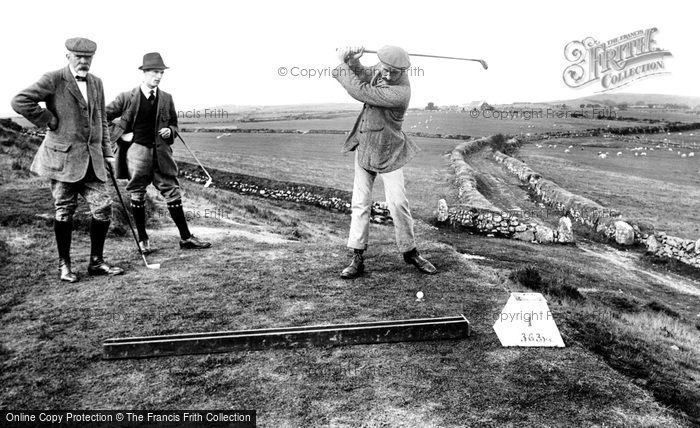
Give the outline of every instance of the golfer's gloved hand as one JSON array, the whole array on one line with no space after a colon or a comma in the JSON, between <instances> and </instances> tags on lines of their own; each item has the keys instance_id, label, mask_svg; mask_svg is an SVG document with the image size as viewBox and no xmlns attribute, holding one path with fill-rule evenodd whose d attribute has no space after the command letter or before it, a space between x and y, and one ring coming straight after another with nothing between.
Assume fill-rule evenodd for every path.
<instances>
[{"instance_id":1,"label":"golfer's gloved hand","mask_svg":"<svg viewBox=\"0 0 700 428\"><path fill-rule=\"evenodd\" d=\"M341 62L345 62L349 52L349 47L340 47L336 48L336 53L337 57Z\"/></svg>"},{"instance_id":2,"label":"golfer's gloved hand","mask_svg":"<svg viewBox=\"0 0 700 428\"><path fill-rule=\"evenodd\" d=\"M349 54L348 61L357 61L363 55L364 51L364 47L362 46L356 46L351 48Z\"/></svg>"},{"instance_id":3,"label":"golfer's gloved hand","mask_svg":"<svg viewBox=\"0 0 700 428\"><path fill-rule=\"evenodd\" d=\"M362 55L364 51L364 47L352 47L346 46L348 47L341 47L336 49L338 59L342 62L357 61Z\"/></svg>"}]
</instances>

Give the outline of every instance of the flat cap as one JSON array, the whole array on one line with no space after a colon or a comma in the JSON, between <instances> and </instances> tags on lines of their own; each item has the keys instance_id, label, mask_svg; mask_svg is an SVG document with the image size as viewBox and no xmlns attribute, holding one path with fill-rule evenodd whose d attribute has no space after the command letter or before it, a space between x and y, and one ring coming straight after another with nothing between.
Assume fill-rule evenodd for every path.
<instances>
[{"instance_id":1,"label":"flat cap","mask_svg":"<svg viewBox=\"0 0 700 428\"><path fill-rule=\"evenodd\" d=\"M65 45L67 50L77 55L94 55L97 47L96 43L88 39L84 38L77 37L66 40Z\"/></svg>"},{"instance_id":2,"label":"flat cap","mask_svg":"<svg viewBox=\"0 0 700 428\"><path fill-rule=\"evenodd\" d=\"M378 57L382 63L401 70L404 70L410 67L410 62L408 53L403 49L399 47L395 46L384 46L377 51Z\"/></svg>"}]
</instances>

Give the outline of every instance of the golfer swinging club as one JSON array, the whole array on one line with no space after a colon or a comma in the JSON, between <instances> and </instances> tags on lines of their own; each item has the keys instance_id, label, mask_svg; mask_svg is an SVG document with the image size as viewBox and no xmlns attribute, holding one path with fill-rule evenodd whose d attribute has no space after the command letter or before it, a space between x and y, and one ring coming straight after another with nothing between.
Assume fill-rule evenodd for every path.
<instances>
[{"instance_id":1,"label":"golfer swinging club","mask_svg":"<svg viewBox=\"0 0 700 428\"><path fill-rule=\"evenodd\" d=\"M344 144L344 152L355 151L355 168L350 232L347 246L355 252L351 262L341 273L341 277L347 279L356 278L364 272L364 261L363 254L367 247L372 200L372 187L377 174L382 175L388 205L394 222L396 241L406 263L411 264L424 273L434 274L438 271L431 263L420 255L415 244L413 222L405 190L402 167L408 163L420 149L402 130L403 119L410 101L410 83L405 71L410 66L409 55L400 47L386 46L377 51L380 63L372 67L364 67L358 62L364 51L364 47L346 47L336 49L341 64L336 67L333 76L353 98L364 103L363 108Z\"/></svg>"}]
</instances>

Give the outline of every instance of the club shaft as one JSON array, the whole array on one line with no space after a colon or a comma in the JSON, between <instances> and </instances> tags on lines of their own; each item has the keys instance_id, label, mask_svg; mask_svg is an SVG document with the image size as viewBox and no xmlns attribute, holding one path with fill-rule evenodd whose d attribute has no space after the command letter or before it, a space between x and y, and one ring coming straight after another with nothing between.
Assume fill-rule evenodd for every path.
<instances>
[{"instance_id":1,"label":"club shaft","mask_svg":"<svg viewBox=\"0 0 700 428\"><path fill-rule=\"evenodd\" d=\"M111 167L106 167L107 171L108 171L114 186L119 199L124 210L124 212L138 250L142 256L147 266L148 264L143 253L139 244L137 236L130 217L129 212L123 199L120 191L115 177L113 171Z\"/></svg>"},{"instance_id":2,"label":"club shaft","mask_svg":"<svg viewBox=\"0 0 700 428\"><path fill-rule=\"evenodd\" d=\"M205 173L210 181L213 180L212 178L205 168L201 163L199 160L189 147L186 142L182 138L178 132L177 135L180 140L202 169Z\"/></svg>"},{"instance_id":3,"label":"club shaft","mask_svg":"<svg viewBox=\"0 0 700 428\"><path fill-rule=\"evenodd\" d=\"M479 62L483 64L485 64L484 60L478 59L465 58L459 57L443 56L424 54L409 53L408 55L411 56L424 57L431 58L448 59L457 60L474 61ZM372 53L376 54L378 52L374 50L364 50L365 53Z\"/></svg>"}]
</instances>

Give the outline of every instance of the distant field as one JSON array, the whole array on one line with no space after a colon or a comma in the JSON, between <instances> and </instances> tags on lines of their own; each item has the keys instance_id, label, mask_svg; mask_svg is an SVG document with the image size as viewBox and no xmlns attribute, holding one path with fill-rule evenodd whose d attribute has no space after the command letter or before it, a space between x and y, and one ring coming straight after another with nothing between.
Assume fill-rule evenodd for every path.
<instances>
[{"instance_id":1,"label":"distant field","mask_svg":"<svg viewBox=\"0 0 700 428\"><path fill-rule=\"evenodd\" d=\"M184 133L183 137L205 166L274 179L327 186L352 192L354 169L354 158L350 155L341 153L345 135L283 134L235 134L217 139L216 133ZM410 200L415 213L420 216L431 216L438 199L448 196L434 190L444 188L450 172L448 160L445 154L451 151L459 141L442 139L414 138L422 150L405 168L405 177ZM191 157L180 142L173 146L177 159L192 161ZM375 184L375 201L385 201L382 183L379 178Z\"/></svg>"},{"instance_id":2,"label":"distant field","mask_svg":"<svg viewBox=\"0 0 700 428\"><path fill-rule=\"evenodd\" d=\"M535 169L564 187L607 206L619 209L630 216L646 219L672 234L693 239L700 237L700 215L698 211L700 196L700 131L695 132L641 135L622 141L615 139L578 139L557 142L550 140L539 150L535 144L523 147L519 156ZM213 133L183 133L185 138L207 166L275 179L327 186L352 191L353 156L340 154L345 135L283 134L230 134ZM439 134L459 134L480 137L499 133L521 135L559 131L580 130L599 127L644 126L643 122L610 121L570 118L472 118L469 112L409 110L405 118L404 131ZM415 137L416 141L423 150L405 169L407 188L414 212L420 217L432 218L436 201L441 198L451 199L451 171L446 155L459 141L453 140ZM181 124L186 128L201 127L350 130L361 107L358 102L356 111L346 112L351 105L332 111L308 111L309 117L318 117L328 113L333 118L250 122L228 121L210 121ZM697 122L699 116L676 112L648 112L626 111L617 113L623 116ZM304 114L303 111L272 111L248 112L246 117L270 118L276 115ZM174 145L175 155L182 160L192 160L179 142ZM375 200L384 200L382 182L378 180L375 190ZM634 156L633 148L643 148L648 156ZM604 161L596 156L598 151L607 151L611 154ZM698 152L694 158L680 158L693 150ZM563 152L571 144L577 146L568 153ZM546 146L558 144L556 149Z\"/></svg>"},{"instance_id":3,"label":"distant field","mask_svg":"<svg viewBox=\"0 0 700 428\"><path fill-rule=\"evenodd\" d=\"M669 233L691 239L700 238L700 214L697 209L700 196L700 149L694 158L686 156L700 144L700 136L692 132L680 133L631 136L627 140L578 138L570 140L547 141L540 150L535 144L522 147L520 157L538 171L566 188L633 217L647 220ZM285 134L250 134L186 133L185 137L205 163L217 168L276 179L329 186L348 191L352 191L353 161L352 156L340 154L344 135ZM558 121L549 119L516 120L474 119L465 113L409 111L403 128L409 132L462 133L474 136L522 132L530 133L600 127L605 122L615 126L624 126L626 122L571 119ZM434 189L448 189L451 171L446 155L459 142L454 140L427 138L414 138L423 151L405 168L407 187L414 211L420 217L431 218L437 200L443 197L450 201L449 190L441 190L436 195ZM238 124L238 127L294 129L351 129L355 115L340 118L248 123ZM180 144L175 144L175 154L184 160L191 158ZM385 200L380 179L375 188L375 200ZM609 152L607 159L597 158L598 151ZM568 154L564 152L571 144L575 146ZM630 121L629 126L640 125ZM640 156L643 150L648 156Z\"/></svg>"},{"instance_id":4,"label":"distant field","mask_svg":"<svg viewBox=\"0 0 700 428\"><path fill-rule=\"evenodd\" d=\"M659 148L644 145L642 141L621 142L616 140L569 139L548 142L539 146L532 143L521 148L517 157L545 176L567 189L596 201L605 206L617 208L630 217L648 220L659 229L673 235L691 239L700 239L700 152L693 157L686 157L692 150L673 147L670 151L663 145ZM609 153L605 159L599 157L598 152Z\"/></svg>"},{"instance_id":5,"label":"distant field","mask_svg":"<svg viewBox=\"0 0 700 428\"><path fill-rule=\"evenodd\" d=\"M642 122L610 120L595 120L589 119L546 117L547 111L543 111L543 118L538 118L533 116L529 119L508 117L496 118L500 113L488 112L480 112L480 117L472 118L469 112L453 111L432 111L412 110L407 112L404 123L404 131L443 134L464 134L478 137L492 135L496 133L513 134L530 134L554 131L569 131L603 127L641 126L648 125ZM252 122L223 121L215 122L183 122L183 126L189 128L199 127L204 128L226 128L237 127L243 129L268 128L275 129L293 129L302 130L319 129L348 130L352 128L357 114L362 108L358 103L357 111L329 119L287 120ZM677 113L671 114L666 113L656 117L677 120L682 117L687 121L700 121L697 116Z\"/></svg>"},{"instance_id":6,"label":"distant field","mask_svg":"<svg viewBox=\"0 0 700 428\"><path fill-rule=\"evenodd\" d=\"M628 117L642 119L662 119L670 121L689 122L700 122L700 114L694 114L677 111L649 110L644 110L640 111L636 110L627 110L625 111L620 111L616 114L621 117Z\"/></svg>"},{"instance_id":7,"label":"distant field","mask_svg":"<svg viewBox=\"0 0 700 428\"><path fill-rule=\"evenodd\" d=\"M570 117L571 110L567 117L556 117L557 112L552 111L551 116L547 118L547 110L543 110L541 119L532 115L530 119L507 117L499 117L499 112L479 112L479 117L473 118L468 111L439 111L409 110L405 116L404 131L438 134L459 134L477 137L492 135L497 133L521 135L558 131L570 131L604 127L648 126L648 123L622 120L598 120ZM180 118L180 125L184 128L203 128L220 129L229 128L252 129L268 128L272 129L319 130L350 130L363 105L356 103L354 110L351 103L333 106L333 110L321 111L311 108L307 111L271 107L240 111L229 108L232 112L228 118ZM655 119L686 122L700 122L700 116L676 111L621 111L616 113L618 117L630 117L642 119ZM309 115L310 119L292 119L270 120L276 117L285 118L289 116ZM32 127L31 123L22 118L12 118L23 126ZM241 121L240 118L257 119L254 121ZM583 111L590 112L591 108Z\"/></svg>"}]
</instances>

